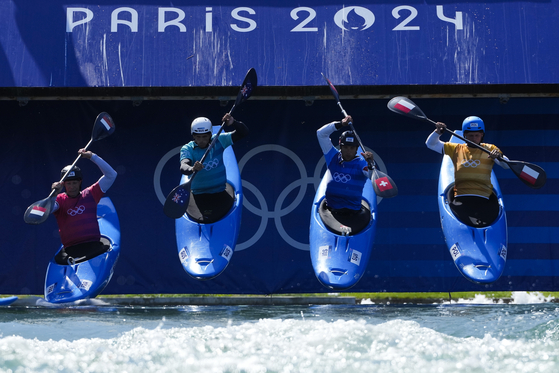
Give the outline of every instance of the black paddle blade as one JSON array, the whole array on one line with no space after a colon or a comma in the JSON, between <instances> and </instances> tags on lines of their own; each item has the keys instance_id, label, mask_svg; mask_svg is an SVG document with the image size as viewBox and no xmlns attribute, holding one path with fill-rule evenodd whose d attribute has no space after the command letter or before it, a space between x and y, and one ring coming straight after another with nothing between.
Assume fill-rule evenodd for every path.
<instances>
[{"instance_id":1,"label":"black paddle blade","mask_svg":"<svg viewBox=\"0 0 559 373\"><path fill-rule=\"evenodd\" d=\"M416 119L425 121L429 120L427 118L420 108L408 98L401 96L397 96L390 100L387 105L390 110L396 113Z\"/></svg>"},{"instance_id":2,"label":"black paddle blade","mask_svg":"<svg viewBox=\"0 0 559 373\"><path fill-rule=\"evenodd\" d=\"M38 201L33 204L29 206L24 214L24 219L25 223L29 224L36 225L40 224L47 220L50 214L56 197L49 197L42 200Z\"/></svg>"},{"instance_id":3,"label":"black paddle blade","mask_svg":"<svg viewBox=\"0 0 559 373\"><path fill-rule=\"evenodd\" d=\"M321 73L321 74L326 81L329 86L331 91L337 102L339 102L340 101L338 92L337 91L335 87L327 77L325 77L325 75Z\"/></svg>"},{"instance_id":4,"label":"black paddle blade","mask_svg":"<svg viewBox=\"0 0 559 373\"><path fill-rule=\"evenodd\" d=\"M236 106L245 101L250 97L253 91L257 86L257 75L255 69L251 68L247 73L244 80L242 84L236 100L235 105Z\"/></svg>"},{"instance_id":5,"label":"black paddle blade","mask_svg":"<svg viewBox=\"0 0 559 373\"><path fill-rule=\"evenodd\" d=\"M529 163L521 161L508 161L506 162L519 179L531 188L538 189L544 186L546 182L547 176L545 171L541 167L534 164Z\"/></svg>"},{"instance_id":6,"label":"black paddle blade","mask_svg":"<svg viewBox=\"0 0 559 373\"><path fill-rule=\"evenodd\" d=\"M374 190L377 196L384 198L390 198L394 197L398 195L398 189L396 185L392 179L386 174L379 170L374 167L373 174L371 180L372 181Z\"/></svg>"},{"instance_id":7,"label":"black paddle blade","mask_svg":"<svg viewBox=\"0 0 559 373\"><path fill-rule=\"evenodd\" d=\"M176 187L171 191L167 197L165 202L163 208L164 213L169 217L175 219L179 218L185 214L189 204L191 186L189 181Z\"/></svg>"},{"instance_id":8,"label":"black paddle blade","mask_svg":"<svg viewBox=\"0 0 559 373\"><path fill-rule=\"evenodd\" d=\"M115 130L115 125L113 120L108 113L102 112L96 118L92 132L92 140L95 141L103 139L111 135Z\"/></svg>"}]
</instances>

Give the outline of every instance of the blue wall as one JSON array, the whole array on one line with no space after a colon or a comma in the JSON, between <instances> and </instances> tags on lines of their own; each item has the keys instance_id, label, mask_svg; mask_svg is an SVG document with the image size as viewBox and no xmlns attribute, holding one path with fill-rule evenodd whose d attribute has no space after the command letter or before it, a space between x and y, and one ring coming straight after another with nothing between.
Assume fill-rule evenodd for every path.
<instances>
[{"instance_id":1,"label":"blue wall","mask_svg":"<svg viewBox=\"0 0 559 373\"><path fill-rule=\"evenodd\" d=\"M338 0L310 0L303 5L296 1L227 0L207 1L100 0L79 2L64 0L0 0L0 87L215 87L237 85L250 67L257 67L261 86L314 86L322 84L320 71L339 85L547 84L559 83L557 36L559 32L559 0L541 1L408 1L387 0L382 2L357 0L347 6Z\"/></svg>"},{"instance_id":2,"label":"blue wall","mask_svg":"<svg viewBox=\"0 0 559 373\"><path fill-rule=\"evenodd\" d=\"M213 281L200 282L192 279L183 271L178 258L174 234L174 221L163 215L161 199L179 182L178 147L190 141L189 124L193 118L203 115L217 122L233 103L221 107L219 101L145 101L136 107L129 101L31 101L24 107L14 101L0 101L3 134L0 138L0 293L21 294L42 294L46 265L60 245L55 218L37 227L23 223L23 213L28 205L47 196L52 182L58 180L60 169L75 159L77 150L88 142L95 117L101 111L109 111L117 125L115 134L92 145L91 149L111 164L120 173L109 193L119 213L122 232L122 254L106 293L287 293L328 291L317 282L312 269L308 249L308 232L312 199L323 169L317 169L322 155L314 132L320 126L341 116L334 100L319 100L307 107L304 101L259 100L256 92L254 97L238 108L233 116L249 125L250 135L233 146L242 169L245 199L239 244L227 270ZM484 287L470 283L459 275L446 248L438 219L436 192L441 156L427 149L423 143L433 128L430 124L416 121L394 114L386 108L387 99L343 100L344 108L354 117L355 125L365 145L373 149L399 187L399 197L379 202L378 231L372 256L365 277L354 287L355 291L557 290L555 283L559 278L559 98L511 98L507 104L496 98L454 99L413 99L431 119L446 122L451 129L459 129L464 116L475 115L482 117L488 128L486 140L498 145L508 157L538 164L548 172L547 185L538 191L528 188L509 171L496 169L504 196L509 226L508 260L504 276L494 284ZM85 175L84 183L93 183L101 175L95 165L84 159L79 164Z\"/></svg>"}]
</instances>

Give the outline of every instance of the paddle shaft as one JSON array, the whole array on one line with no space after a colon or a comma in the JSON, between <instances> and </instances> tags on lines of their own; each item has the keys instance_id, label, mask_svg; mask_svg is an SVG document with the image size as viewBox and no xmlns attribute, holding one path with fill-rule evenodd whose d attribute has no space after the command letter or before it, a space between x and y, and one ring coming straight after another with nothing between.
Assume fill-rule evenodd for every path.
<instances>
[{"instance_id":1,"label":"paddle shaft","mask_svg":"<svg viewBox=\"0 0 559 373\"><path fill-rule=\"evenodd\" d=\"M60 180L59 183L62 183L66 178L72 169L77 163L82 156L82 154L80 153L75 160L71 165L63 176ZM86 151L93 141L93 139L92 137L86 146L85 145L84 151L85 149ZM47 199L52 197L56 189L53 188Z\"/></svg>"},{"instance_id":2,"label":"paddle shaft","mask_svg":"<svg viewBox=\"0 0 559 373\"><path fill-rule=\"evenodd\" d=\"M364 152L366 151L365 148L362 143L360 138L357 133L354 127L352 122L350 120L349 125L350 129L353 131L355 136L357 140L359 145L363 151ZM342 106L340 101L337 101L337 103L341 110L342 114L346 117L348 116L347 112L344 110ZM372 169L376 168L375 167L374 164L370 162L367 159L368 166Z\"/></svg>"},{"instance_id":3,"label":"paddle shaft","mask_svg":"<svg viewBox=\"0 0 559 373\"><path fill-rule=\"evenodd\" d=\"M471 141L449 129L445 127L445 131L462 140L471 145L476 147L485 152L488 154L492 154L490 153L492 152L482 146ZM505 159L502 157L498 157L499 160L504 162L508 164L509 162ZM424 118L428 121L434 124L438 123L428 118Z\"/></svg>"}]
</instances>

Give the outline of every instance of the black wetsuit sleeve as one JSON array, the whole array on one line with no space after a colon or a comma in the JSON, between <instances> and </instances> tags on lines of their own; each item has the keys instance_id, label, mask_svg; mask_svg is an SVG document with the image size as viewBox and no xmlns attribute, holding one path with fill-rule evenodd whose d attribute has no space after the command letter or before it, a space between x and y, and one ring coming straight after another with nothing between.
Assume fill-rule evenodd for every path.
<instances>
[{"instance_id":1,"label":"black wetsuit sleeve","mask_svg":"<svg viewBox=\"0 0 559 373\"><path fill-rule=\"evenodd\" d=\"M336 130L340 130L342 127L342 122L340 121L335 121L337 122L332 122L335 124Z\"/></svg>"},{"instance_id":2,"label":"black wetsuit sleeve","mask_svg":"<svg viewBox=\"0 0 559 373\"><path fill-rule=\"evenodd\" d=\"M247 126L242 122L238 121L234 121L233 126L234 126L234 130L232 133L232 142L235 143L243 138L248 135L249 131Z\"/></svg>"}]
</instances>

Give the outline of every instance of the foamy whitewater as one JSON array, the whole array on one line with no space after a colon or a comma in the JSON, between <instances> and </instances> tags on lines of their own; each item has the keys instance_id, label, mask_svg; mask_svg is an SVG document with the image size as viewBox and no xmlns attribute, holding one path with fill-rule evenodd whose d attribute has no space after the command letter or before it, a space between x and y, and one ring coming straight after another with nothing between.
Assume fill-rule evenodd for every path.
<instances>
[{"instance_id":1,"label":"foamy whitewater","mask_svg":"<svg viewBox=\"0 0 559 373\"><path fill-rule=\"evenodd\" d=\"M559 308L548 298L535 294L517 293L510 304L497 304L480 296L475 304L464 301L439 305L383 305L367 304L352 306L257 306L144 308L134 307L90 306L59 309L42 307L5 307L0 310L0 372L9 372L284 372L490 372L559 372Z\"/></svg>"}]
</instances>

